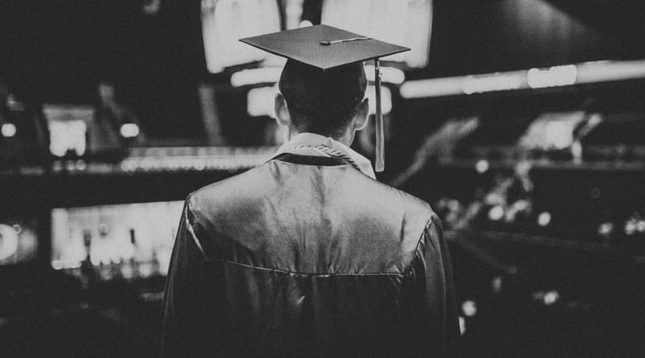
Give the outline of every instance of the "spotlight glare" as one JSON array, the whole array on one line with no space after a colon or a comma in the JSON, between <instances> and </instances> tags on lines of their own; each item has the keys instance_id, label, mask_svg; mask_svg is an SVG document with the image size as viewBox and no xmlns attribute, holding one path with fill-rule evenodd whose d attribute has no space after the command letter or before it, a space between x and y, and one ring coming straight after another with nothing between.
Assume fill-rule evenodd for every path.
<instances>
[{"instance_id":1,"label":"spotlight glare","mask_svg":"<svg viewBox=\"0 0 645 358\"><path fill-rule=\"evenodd\" d=\"M476 163L475 167L476 171L481 174L482 174L488 171L490 167L489 162L486 160L480 160Z\"/></svg>"},{"instance_id":2,"label":"spotlight glare","mask_svg":"<svg viewBox=\"0 0 645 358\"><path fill-rule=\"evenodd\" d=\"M476 303L473 301L467 300L462 303L462 310L465 316L467 317L471 317L476 315L477 311Z\"/></svg>"},{"instance_id":3,"label":"spotlight glare","mask_svg":"<svg viewBox=\"0 0 645 358\"><path fill-rule=\"evenodd\" d=\"M138 136L140 132L139 126L137 124L133 123L126 123L121 126L120 130L120 134L125 138L133 138Z\"/></svg>"},{"instance_id":4,"label":"spotlight glare","mask_svg":"<svg viewBox=\"0 0 645 358\"><path fill-rule=\"evenodd\" d=\"M551 214L548 212L542 212L538 217L538 224L543 227L548 226L551 221Z\"/></svg>"},{"instance_id":5,"label":"spotlight glare","mask_svg":"<svg viewBox=\"0 0 645 358\"><path fill-rule=\"evenodd\" d=\"M502 219L504 216L504 210L502 206L497 205L491 208L488 215L490 220L494 221L498 221Z\"/></svg>"},{"instance_id":6,"label":"spotlight glare","mask_svg":"<svg viewBox=\"0 0 645 358\"><path fill-rule=\"evenodd\" d=\"M560 296L558 292L559 291L549 291L544 294L543 301L545 305L551 305L555 303L559 300Z\"/></svg>"},{"instance_id":7,"label":"spotlight glare","mask_svg":"<svg viewBox=\"0 0 645 358\"><path fill-rule=\"evenodd\" d=\"M8 138L13 137L17 134L17 129L15 125L11 123L3 123L1 127L0 131L3 137L7 137Z\"/></svg>"}]
</instances>

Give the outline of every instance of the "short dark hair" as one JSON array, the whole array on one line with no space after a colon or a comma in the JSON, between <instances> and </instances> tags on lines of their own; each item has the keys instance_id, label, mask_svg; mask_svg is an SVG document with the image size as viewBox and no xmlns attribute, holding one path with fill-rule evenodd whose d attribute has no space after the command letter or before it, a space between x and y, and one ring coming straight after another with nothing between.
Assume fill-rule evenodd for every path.
<instances>
[{"instance_id":1,"label":"short dark hair","mask_svg":"<svg viewBox=\"0 0 645 358\"><path fill-rule=\"evenodd\" d=\"M283 70L279 83L279 88L287 103L293 125L300 131L306 131L324 135L334 136L342 134L359 109L359 105L364 98L367 82L362 63L355 63L341 66L323 71L317 68L292 60L288 60Z\"/></svg>"}]
</instances>

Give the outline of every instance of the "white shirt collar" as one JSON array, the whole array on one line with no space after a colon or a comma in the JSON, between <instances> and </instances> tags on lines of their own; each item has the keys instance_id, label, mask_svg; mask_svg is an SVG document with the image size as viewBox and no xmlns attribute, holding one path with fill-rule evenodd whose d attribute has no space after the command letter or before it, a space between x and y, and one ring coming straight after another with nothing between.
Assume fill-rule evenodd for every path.
<instances>
[{"instance_id":1,"label":"white shirt collar","mask_svg":"<svg viewBox=\"0 0 645 358\"><path fill-rule=\"evenodd\" d=\"M311 156L322 156L331 157L334 156L325 151L321 151L317 146L323 146L330 149L330 151L339 153L350 158L358 167L361 172L373 179L376 178L371 162L366 158L341 142L337 141L330 137L327 137L313 133L304 132L296 134L291 140L279 148L276 155L287 153Z\"/></svg>"}]
</instances>

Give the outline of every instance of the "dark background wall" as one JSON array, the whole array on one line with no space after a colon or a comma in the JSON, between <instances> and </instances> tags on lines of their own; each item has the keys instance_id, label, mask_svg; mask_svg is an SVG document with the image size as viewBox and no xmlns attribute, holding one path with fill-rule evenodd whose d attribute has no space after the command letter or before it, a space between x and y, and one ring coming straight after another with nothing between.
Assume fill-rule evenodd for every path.
<instances>
[{"instance_id":1,"label":"dark background wall","mask_svg":"<svg viewBox=\"0 0 645 358\"><path fill-rule=\"evenodd\" d=\"M0 63L7 68L12 85L24 97L34 102L93 103L97 98L96 84L100 81L114 82L120 98L136 112L151 136L173 136L182 137L198 135L201 128L199 120L200 114L196 82L205 75L204 54L201 40L200 1L163 1L159 12L153 15L143 14L143 1L119 0L54 0L50 1L32 0L11 0L2 2L0 13Z\"/></svg>"},{"instance_id":2,"label":"dark background wall","mask_svg":"<svg viewBox=\"0 0 645 358\"><path fill-rule=\"evenodd\" d=\"M151 136L170 137L199 136L202 131L197 90L198 82L218 80L206 74L202 44L199 1L162 0L160 11L153 15L145 15L142 9L147 0L3 0L0 6L0 64L15 89L24 97L34 102L91 103L96 102L96 84L102 80L114 82L122 100L134 110ZM615 1L611 4L603 0L435 0L435 10L430 64L427 68L409 73L409 78L433 77L497 71L605 59L623 59L645 57L645 47L638 15L642 7L632 0ZM317 1L305 2L307 18L319 19Z\"/></svg>"},{"instance_id":3,"label":"dark background wall","mask_svg":"<svg viewBox=\"0 0 645 358\"><path fill-rule=\"evenodd\" d=\"M597 60L641 58L645 56L644 36L638 36L644 27L631 24L645 21L644 4L635 5L633 1L619 0L612 2L613 13L601 6L604 0L551 0L486 0L482 1L462 0L435 0L434 28L430 66L424 74L434 77L459 74L480 73L564 64ZM622 7L627 3L632 3L631 7Z\"/></svg>"}]
</instances>

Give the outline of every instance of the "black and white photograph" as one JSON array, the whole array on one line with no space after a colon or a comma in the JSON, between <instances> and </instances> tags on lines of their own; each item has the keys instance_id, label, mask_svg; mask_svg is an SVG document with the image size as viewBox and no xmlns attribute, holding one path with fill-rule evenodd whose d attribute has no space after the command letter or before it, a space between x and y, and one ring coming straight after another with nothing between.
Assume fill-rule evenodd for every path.
<instances>
[{"instance_id":1,"label":"black and white photograph","mask_svg":"<svg viewBox=\"0 0 645 358\"><path fill-rule=\"evenodd\" d=\"M645 357L645 2L638 0L0 0L0 357L491 357Z\"/></svg>"}]
</instances>

